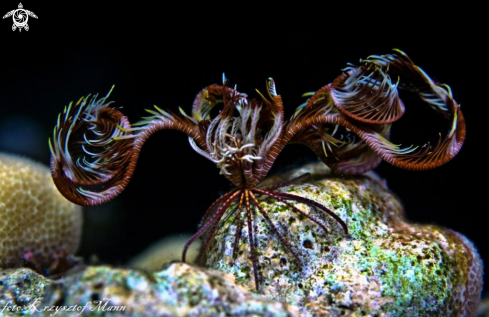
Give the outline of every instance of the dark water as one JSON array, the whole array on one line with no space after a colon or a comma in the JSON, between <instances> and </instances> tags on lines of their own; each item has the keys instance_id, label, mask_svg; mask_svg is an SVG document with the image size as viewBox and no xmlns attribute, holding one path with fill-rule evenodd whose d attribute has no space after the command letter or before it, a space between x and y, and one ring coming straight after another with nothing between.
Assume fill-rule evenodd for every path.
<instances>
[{"instance_id":1,"label":"dark water","mask_svg":"<svg viewBox=\"0 0 489 317\"><path fill-rule=\"evenodd\" d=\"M112 98L133 123L153 104L176 111L179 106L189 111L196 94L207 85L221 82L222 72L242 92L255 96L255 88L264 92L266 79L273 76L284 103L287 118L304 100L302 93L316 90L332 81L349 62L355 63L372 54L389 54L392 48L402 49L431 76L450 85L456 100L461 103L467 126L467 139L460 153L449 163L435 170L420 172L402 170L383 163L376 169L403 202L409 219L417 222L443 225L464 234L475 243L483 259L489 259L486 214L488 210L484 184L488 176L485 156L487 116L484 56L478 46L483 34L474 15L463 24L450 19L461 14L457 8L448 8L450 14L423 13L422 8L405 8L413 11L409 18L399 18L397 10L385 8L382 15L374 8L364 7L364 15L352 16L347 8L335 11L328 7L294 11L288 16L250 8L219 14L208 4L190 11L187 7L157 10L144 3L113 7L87 4L57 7L38 3L24 3L25 8L35 12L39 19L29 18L30 31L11 32L11 20L0 20L0 79L0 150L27 155L48 164L49 160L48 139L51 135L58 114L69 102L89 93L104 94L115 84ZM144 147L133 179L125 191L113 201L103 206L86 208L84 238L79 254L87 257L95 253L102 261L122 264L154 241L171 234L194 231L207 207L230 186L215 166L192 150L184 134L173 131L163 131L152 136ZM406 107L413 124L394 129L395 136L410 143L410 137L421 138L427 133L437 133L439 128L420 111ZM278 158L272 172L296 164L313 160L314 156L308 148L294 145L287 148ZM6 12L18 4L1 4L0 9Z\"/></svg>"}]
</instances>

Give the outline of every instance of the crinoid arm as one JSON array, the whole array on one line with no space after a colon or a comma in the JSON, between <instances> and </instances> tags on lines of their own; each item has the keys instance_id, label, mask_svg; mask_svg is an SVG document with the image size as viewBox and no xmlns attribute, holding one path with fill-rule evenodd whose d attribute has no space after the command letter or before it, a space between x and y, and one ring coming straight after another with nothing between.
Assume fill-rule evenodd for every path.
<instances>
[{"instance_id":1,"label":"crinoid arm","mask_svg":"<svg viewBox=\"0 0 489 317\"><path fill-rule=\"evenodd\" d=\"M269 217L267 212L262 206L260 201L265 197L271 198L283 204L296 213L308 219L321 228L326 235L329 230L315 217L303 211L294 205L291 201L293 201L305 204L332 217L341 227L345 235L348 235L348 229L346 223L332 211L325 206L313 200L297 195L277 190L294 183L300 182L308 178L310 174L305 174L293 179L276 184L260 188L256 187L252 188L243 188L232 191L225 194L216 200L209 208L203 218L200 228L188 241L185 246L183 251L182 260L186 261L186 253L189 247L195 240L204 235L204 241L200 256L200 263L202 263L206 253L209 249L218 230L228 218L234 217L234 222L236 226L235 235L233 246L233 259L237 256L239 241L242 236L242 229L246 226L248 234L247 238L250 249L250 259L252 264L256 290L259 291L260 283L257 259L255 253L255 242L253 223L257 223L257 217L262 217L278 240L295 260L298 265L302 264L300 255L294 249L287 239Z\"/></svg>"},{"instance_id":2,"label":"crinoid arm","mask_svg":"<svg viewBox=\"0 0 489 317\"><path fill-rule=\"evenodd\" d=\"M60 192L68 199L75 203L82 205L93 205L105 202L119 193L127 182L124 169L128 164L129 159L128 154L132 147L132 140L126 139L117 142L112 139L116 137L124 137L128 134L123 130L131 128L127 119L120 111L110 107L111 102L106 102L112 90L106 96L97 100L97 95L82 98L76 103L71 102L58 117L57 124L54 129L53 138L49 140L49 144L51 152L51 167L53 179ZM99 190L87 190L81 186L94 187L99 186Z\"/></svg>"},{"instance_id":3,"label":"crinoid arm","mask_svg":"<svg viewBox=\"0 0 489 317\"><path fill-rule=\"evenodd\" d=\"M261 98L248 100L246 95L226 86L228 80L224 77L224 84L208 86L198 94L193 104L192 117L197 120L205 132L205 145L199 144L192 139L190 141L194 150L217 165L221 174L227 178L237 187L252 187L259 183L266 175L270 169L276 157L285 144L282 137L284 118L282 101L280 96L276 93L273 79L267 80L267 97L258 92ZM222 109L215 117L211 117L211 112L218 104Z\"/></svg>"},{"instance_id":4,"label":"crinoid arm","mask_svg":"<svg viewBox=\"0 0 489 317\"><path fill-rule=\"evenodd\" d=\"M197 123L186 117L182 117L162 110L155 106L156 111L147 110L153 115L132 126L124 115L116 109L110 106L112 102L106 101L112 90L104 97L97 99L97 95L93 96L82 97L77 103L70 103L59 116L54 130L53 137L49 142L51 153L51 168L53 180L61 193L72 202L82 205L98 205L113 199L122 192L129 182L133 174L142 145L151 134L162 129L172 129L181 131L198 140L202 139Z\"/></svg>"},{"instance_id":5,"label":"crinoid arm","mask_svg":"<svg viewBox=\"0 0 489 317\"><path fill-rule=\"evenodd\" d=\"M448 86L435 82L404 53L396 49L394 54L367 57L359 66L349 65L343 74L329 84L312 94L306 103L298 109L286 128L286 138L289 143L300 143L309 146L334 172L349 174L363 173L373 168L383 160L398 167L414 170L423 170L435 168L448 162L458 153L465 139L465 123L460 107L455 101ZM391 127L404 114L405 106L399 95L400 90L408 92L421 102L442 115L450 127L444 135L440 134L439 141L433 145L428 142L421 146L402 146L389 141Z\"/></svg>"}]
</instances>

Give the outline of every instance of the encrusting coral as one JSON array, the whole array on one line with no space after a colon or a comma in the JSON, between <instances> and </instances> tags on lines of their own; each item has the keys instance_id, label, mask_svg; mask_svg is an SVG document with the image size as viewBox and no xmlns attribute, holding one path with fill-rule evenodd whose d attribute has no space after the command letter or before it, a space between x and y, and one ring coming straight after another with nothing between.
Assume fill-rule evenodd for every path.
<instances>
[{"instance_id":1,"label":"encrusting coral","mask_svg":"<svg viewBox=\"0 0 489 317\"><path fill-rule=\"evenodd\" d=\"M55 270L60 269L61 262L69 259L76 251L81 241L82 217L82 207L72 203L63 197L58 191L53 182L49 168L46 166L27 158L7 153L0 153L0 267L14 267L26 264L43 273L51 273Z\"/></svg>"}]
</instances>

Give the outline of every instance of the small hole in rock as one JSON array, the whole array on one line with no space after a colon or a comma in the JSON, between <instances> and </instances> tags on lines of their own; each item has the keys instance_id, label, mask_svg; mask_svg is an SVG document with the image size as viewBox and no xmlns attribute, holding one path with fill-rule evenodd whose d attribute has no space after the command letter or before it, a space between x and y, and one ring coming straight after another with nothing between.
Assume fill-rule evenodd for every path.
<instances>
[{"instance_id":1,"label":"small hole in rock","mask_svg":"<svg viewBox=\"0 0 489 317\"><path fill-rule=\"evenodd\" d=\"M305 240L303 243L303 247L309 249L313 249L313 243L309 240Z\"/></svg>"}]
</instances>

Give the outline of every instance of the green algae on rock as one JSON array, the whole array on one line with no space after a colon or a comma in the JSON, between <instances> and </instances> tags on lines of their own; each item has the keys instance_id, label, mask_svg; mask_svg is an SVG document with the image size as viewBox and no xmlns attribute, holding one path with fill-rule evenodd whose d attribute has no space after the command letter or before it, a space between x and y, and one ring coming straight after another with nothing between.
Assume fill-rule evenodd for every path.
<instances>
[{"instance_id":1,"label":"green algae on rock","mask_svg":"<svg viewBox=\"0 0 489 317\"><path fill-rule=\"evenodd\" d=\"M473 244L462 235L444 227L409 223L404 217L402 205L375 174L345 178L328 175L328 169L324 165L311 164L288 174L286 178L310 171L315 179L307 183L291 185L282 190L286 192L304 196L328 207L347 223L350 237L345 237L337 222L327 215L304 204L296 204L300 209L323 222L330 233L323 232L321 228L308 219L291 211L282 203L271 199L265 200L263 204L270 218L297 253L302 263L298 263L276 237L265 220L259 217L253 228L255 237L262 293L274 299L300 306L304 314L335 316L346 314L377 316L474 316L479 302L482 285L482 262ZM249 252L247 226L242 228L238 257L233 260L233 245L236 228L233 216L229 217L224 225L218 231L205 260L207 265L233 275L239 284L254 292L252 268Z\"/></svg>"},{"instance_id":2,"label":"green algae on rock","mask_svg":"<svg viewBox=\"0 0 489 317\"><path fill-rule=\"evenodd\" d=\"M22 316L31 315L36 312L31 305L35 305L41 302L46 291L50 286L53 281L35 272L28 268L18 268L16 269L10 269L0 272L0 316Z\"/></svg>"},{"instance_id":3,"label":"green algae on rock","mask_svg":"<svg viewBox=\"0 0 489 317\"><path fill-rule=\"evenodd\" d=\"M299 316L299 308L293 305L273 300L264 296L254 294L235 284L232 277L217 271L198 267L182 263L168 263L161 270L149 273L139 270L101 266L89 266L84 270L54 281L25 268L5 270L0 278L0 316L38 316L41 311L41 316L81 316L85 317L104 316L116 317L123 316L145 317L164 316L170 317L187 316L205 317L234 316L265 316L276 317ZM23 311L12 312L13 307L25 307ZM59 309L56 313L49 311L49 309Z\"/></svg>"}]
</instances>

